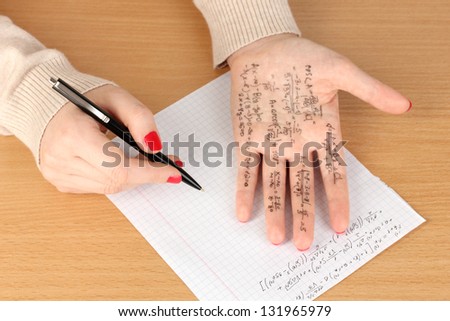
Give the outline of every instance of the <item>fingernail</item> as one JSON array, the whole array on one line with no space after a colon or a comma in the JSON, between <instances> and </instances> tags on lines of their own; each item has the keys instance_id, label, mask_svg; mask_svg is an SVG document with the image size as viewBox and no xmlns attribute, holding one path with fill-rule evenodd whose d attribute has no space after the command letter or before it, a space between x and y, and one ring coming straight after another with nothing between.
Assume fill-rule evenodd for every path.
<instances>
[{"instance_id":1,"label":"fingernail","mask_svg":"<svg viewBox=\"0 0 450 321\"><path fill-rule=\"evenodd\" d=\"M341 232L335 232L339 235L341 235L345 233L345 230Z\"/></svg>"},{"instance_id":2,"label":"fingernail","mask_svg":"<svg viewBox=\"0 0 450 321\"><path fill-rule=\"evenodd\" d=\"M310 247L309 247L305 249L298 249L299 251L304 252L308 250L309 250Z\"/></svg>"},{"instance_id":3,"label":"fingernail","mask_svg":"<svg viewBox=\"0 0 450 321\"><path fill-rule=\"evenodd\" d=\"M180 167L183 167L184 165L184 163L180 160L175 160L175 164Z\"/></svg>"},{"instance_id":4,"label":"fingernail","mask_svg":"<svg viewBox=\"0 0 450 321\"><path fill-rule=\"evenodd\" d=\"M182 179L181 175L177 175L175 176L170 176L167 180L168 184L169 183L177 184L180 183Z\"/></svg>"},{"instance_id":5,"label":"fingernail","mask_svg":"<svg viewBox=\"0 0 450 321\"><path fill-rule=\"evenodd\" d=\"M408 110L405 112L409 112L412 108L412 103L413 102L409 101L410 104Z\"/></svg>"},{"instance_id":6,"label":"fingernail","mask_svg":"<svg viewBox=\"0 0 450 321\"><path fill-rule=\"evenodd\" d=\"M152 131L144 137L144 141L151 151L158 151L162 149L162 144L160 139L159 136L156 131Z\"/></svg>"}]
</instances>

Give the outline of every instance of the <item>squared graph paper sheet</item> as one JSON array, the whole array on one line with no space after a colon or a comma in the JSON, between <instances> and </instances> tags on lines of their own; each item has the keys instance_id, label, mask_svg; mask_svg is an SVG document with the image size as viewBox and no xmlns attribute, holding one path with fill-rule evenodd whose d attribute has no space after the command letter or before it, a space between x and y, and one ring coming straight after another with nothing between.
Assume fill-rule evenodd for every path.
<instances>
[{"instance_id":1,"label":"squared graph paper sheet","mask_svg":"<svg viewBox=\"0 0 450 321\"><path fill-rule=\"evenodd\" d=\"M174 141L179 133L179 140L186 142L191 134L200 145L190 157L185 149L180 149L179 156L186 164L186 170L205 188L206 192L200 192L183 184L148 185L113 195L108 196L137 229L187 285L200 300L312 300L345 278L371 259L425 221L403 199L379 179L371 174L350 152L346 151L346 156L351 208L351 220L345 234L337 236L329 226L325 194L319 178L315 179L316 207L315 241L308 252L299 252L292 243L292 231L284 243L278 246L272 245L266 237L262 193L261 189L256 191L253 220L242 224L235 218L235 186L236 166L233 158L227 159L234 166L227 166L225 158L209 159L211 163L217 160L221 161L221 166L194 166L193 161L202 162L203 146L208 142L219 142L209 149L210 154L220 147L224 148L233 141L229 108L230 82L229 74L225 74L155 115L163 141Z\"/></svg>"}]
</instances>

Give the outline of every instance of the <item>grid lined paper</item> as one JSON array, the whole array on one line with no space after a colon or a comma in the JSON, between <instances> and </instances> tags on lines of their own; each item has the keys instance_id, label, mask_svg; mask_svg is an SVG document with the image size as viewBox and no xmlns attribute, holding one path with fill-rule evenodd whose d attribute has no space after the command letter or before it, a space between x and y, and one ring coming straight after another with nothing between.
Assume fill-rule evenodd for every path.
<instances>
[{"instance_id":1,"label":"grid lined paper","mask_svg":"<svg viewBox=\"0 0 450 321\"><path fill-rule=\"evenodd\" d=\"M316 210L315 237L313 245L308 252L299 252L291 242L292 234L282 245L274 246L266 238L262 192L260 188L256 192L253 218L248 223L241 223L235 218L234 208L236 166L234 160L228 160L233 166L227 167L225 157L209 160L222 162L218 167L192 165L186 148L180 150L179 157L185 161L187 171L202 185L206 192L200 192L183 184L175 185L145 185L132 190L108 196L137 229L187 285L200 300L312 300L345 278L371 259L425 221L402 198L365 168L350 152L346 151L347 173L349 181L351 221L344 235L336 235L329 225L325 195L319 176L315 180ZM206 142L219 142L209 150L214 151L221 146L225 149L233 139L229 108L230 76L225 74L155 115L161 137L166 141L173 141L178 133L180 141L186 141L192 133L200 145L191 156L201 164Z\"/></svg>"}]
</instances>

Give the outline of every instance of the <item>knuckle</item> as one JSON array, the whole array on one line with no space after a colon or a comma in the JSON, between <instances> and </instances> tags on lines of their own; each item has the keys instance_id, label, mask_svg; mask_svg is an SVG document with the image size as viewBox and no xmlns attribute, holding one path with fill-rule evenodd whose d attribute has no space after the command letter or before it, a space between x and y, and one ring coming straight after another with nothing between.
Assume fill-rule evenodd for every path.
<instances>
[{"instance_id":1,"label":"knuckle","mask_svg":"<svg viewBox=\"0 0 450 321\"><path fill-rule=\"evenodd\" d=\"M105 185L104 190L104 194L112 194L120 192L124 189L127 184L128 180L128 172L127 168L121 166L117 166L112 169L111 174L108 181Z\"/></svg>"},{"instance_id":2,"label":"knuckle","mask_svg":"<svg viewBox=\"0 0 450 321\"><path fill-rule=\"evenodd\" d=\"M167 182L169 177L176 177L181 175L179 171L167 165L161 169L157 169L151 173L149 173L150 180L148 180L152 183L165 183Z\"/></svg>"},{"instance_id":3,"label":"knuckle","mask_svg":"<svg viewBox=\"0 0 450 321\"><path fill-rule=\"evenodd\" d=\"M119 186L106 185L104 189L103 194L107 195L110 194L114 194L119 193L124 190L123 189L123 188Z\"/></svg>"},{"instance_id":4,"label":"knuckle","mask_svg":"<svg viewBox=\"0 0 450 321\"><path fill-rule=\"evenodd\" d=\"M130 115L132 118L140 121L145 120L153 119L153 115L149 109L145 106L139 102L136 102L133 107L135 107L130 110Z\"/></svg>"}]
</instances>

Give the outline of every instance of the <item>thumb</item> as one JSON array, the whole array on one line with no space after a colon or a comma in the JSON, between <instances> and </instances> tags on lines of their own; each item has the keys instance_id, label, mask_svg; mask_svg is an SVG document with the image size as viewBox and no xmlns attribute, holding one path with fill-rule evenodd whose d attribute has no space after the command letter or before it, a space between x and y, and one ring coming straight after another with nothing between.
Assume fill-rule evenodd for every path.
<instances>
[{"instance_id":1,"label":"thumb","mask_svg":"<svg viewBox=\"0 0 450 321\"><path fill-rule=\"evenodd\" d=\"M364 72L350 61L343 62L343 70L338 73L340 78L337 82L338 88L348 92L384 112L395 114L400 114L409 111L413 104L405 97L403 95Z\"/></svg>"},{"instance_id":2,"label":"thumb","mask_svg":"<svg viewBox=\"0 0 450 321\"><path fill-rule=\"evenodd\" d=\"M125 90L121 88L112 86L105 86L97 89L101 89L101 91L92 92L95 96L92 98L106 110L119 119L129 130L134 139L143 150L150 153L154 153L159 152L162 148L162 143L152 113L149 108L144 105L140 101Z\"/></svg>"}]
</instances>

